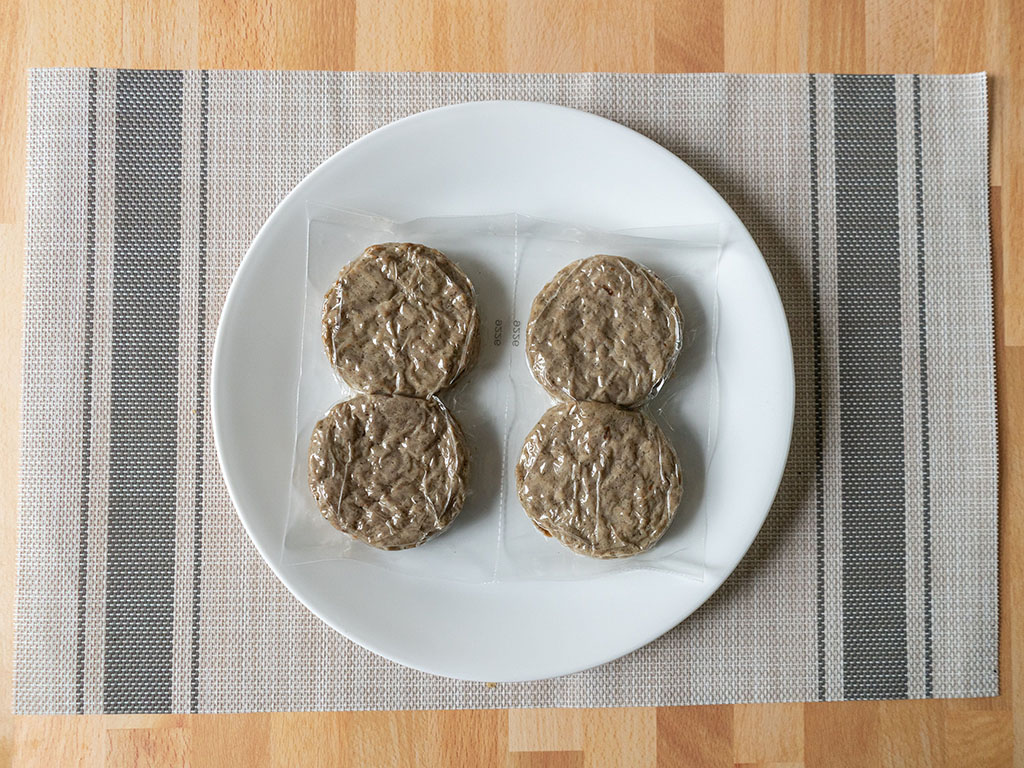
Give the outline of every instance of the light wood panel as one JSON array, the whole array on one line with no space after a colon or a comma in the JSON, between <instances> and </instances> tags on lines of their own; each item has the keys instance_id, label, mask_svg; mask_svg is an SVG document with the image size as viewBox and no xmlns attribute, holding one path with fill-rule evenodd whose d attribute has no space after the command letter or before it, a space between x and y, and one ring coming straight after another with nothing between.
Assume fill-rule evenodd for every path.
<instances>
[{"instance_id":1,"label":"light wood panel","mask_svg":"<svg viewBox=\"0 0 1024 768\"><path fill-rule=\"evenodd\" d=\"M1024 3L1011 0L713 0L662 2L655 0L405 0L252 0L8 0L0 4L0 317L0 350L6 363L0 373L0 632L0 765L74 765L531 766L995 766L1024 763L1024 651L1020 611L1024 597L1024 525L1018 512L1024 499L1024 463L1020 448L1024 423L1024 162ZM990 700L757 705L586 711L258 714L197 716L9 717L10 703L22 287L25 66L88 66L156 67L438 69L510 71L866 71L958 72L985 69L991 73L993 221L997 307L997 349L1001 454L1002 696Z\"/></svg>"},{"instance_id":2,"label":"light wood panel","mask_svg":"<svg viewBox=\"0 0 1024 768\"><path fill-rule=\"evenodd\" d=\"M537 709L533 710L510 710L508 718L509 751L524 752L573 751L582 750L584 739L582 710L569 709Z\"/></svg>"}]
</instances>

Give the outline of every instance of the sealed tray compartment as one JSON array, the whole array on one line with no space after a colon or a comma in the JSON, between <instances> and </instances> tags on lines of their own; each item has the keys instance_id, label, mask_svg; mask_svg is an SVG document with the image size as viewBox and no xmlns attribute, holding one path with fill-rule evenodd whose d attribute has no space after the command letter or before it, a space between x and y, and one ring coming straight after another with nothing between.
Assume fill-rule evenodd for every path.
<instances>
[{"instance_id":1,"label":"sealed tray compartment","mask_svg":"<svg viewBox=\"0 0 1024 768\"><path fill-rule=\"evenodd\" d=\"M717 225L611 233L540 220L513 213L493 216L443 217L396 222L379 215L336 209L313 203L308 205L307 273L299 386L297 392L294 461L282 555L289 564L344 558L424 577L473 582L591 578L623 570L653 568L702 579L707 511L703 502L703 479L713 451L717 417L717 376L714 354L720 229ZM324 297L344 267L371 245L386 242L418 242L443 252L471 280L480 315L480 348L477 363L437 397L462 427L470 461L468 486L463 511L443 533L412 549L381 552L334 529L318 512L307 479L309 443L315 424L333 405L356 394L335 374L320 336ZM517 497L514 469L527 433L554 401L532 377L525 353L526 328L533 297L564 265L600 253L627 257L652 270L673 289L684 317L683 344L673 373L643 410L660 425L677 452L683 475L684 492L676 516L661 542L649 552L619 560L595 560L578 555L539 533L527 517Z\"/></svg>"},{"instance_id":2,"label":"sealed tray compartment","mask_svg":"<svg viewBox=\"0 0 1024 768\"><path fill-rule=\"evenodd\" d=\"M717 431L718 385L715 349L717 322L717 279L720 248L718 226L654 229L612 233L520 217L519 224L519 257L514 281L512 335L515 354L508 356L511 406L507 429L506 476L511 479L527 436L554 401L534 379L524 349L528 319L534 299L559 271L576 261L599 253L626 257L654 272L674 292L683 317L682 346L671 375L642 410L660 426L675 450L682 470L683 491L674 519L657 545L648 551L625 559L596 560L572 552L556 541L540 534L522 509L513 485L505 506L497 578L573 579L643 568L667 570L702 580L707 511L702 490Z\"/></svg>"}]
</instances>

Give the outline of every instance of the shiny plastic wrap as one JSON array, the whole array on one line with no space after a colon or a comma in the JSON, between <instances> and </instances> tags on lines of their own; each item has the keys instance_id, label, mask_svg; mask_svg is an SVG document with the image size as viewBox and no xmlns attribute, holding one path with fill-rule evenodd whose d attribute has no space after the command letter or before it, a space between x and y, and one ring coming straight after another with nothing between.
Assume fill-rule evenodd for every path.
<instances>
[{"instance_id":1,"label":"shiny plastic wrap","mask_svg":"<svg viewBox=\"0 0 1024 768\"><path fill-rule=\"evenodd\" d=\"M588 578L649 567L700 580L704 571L704 539L708 503L702 488L714 445L718 410L715 347L720 229L715 225L613 233L541 220L517 214L419 219L404 222L310 203L303 312L293 465L282 546L282 561L291 564L338 558L422 577L477 583ZM527 356L529 317L534 299L560 271L597 253L630 259L637 268L609 266L613 278L645 282L638 293L649 315L606 361L631 361L636 373L645 355L654 360L647 378L635 384L605 386L609 398L636 406L606 428L622 436L612 462L616 470L638 465L652 489L632 504L648 520L631 534L624 519L601 518L612 525L606 554L634 556L585 557L539 532L518 498L516 468L524 441L553 404L551 395L538 385ZM424 436L438 432L440 419L412 441L386 429L359 434L358 419L334 410L370 391L425 393L452 417L466 461L437 460L451 442L447 436L432 449ZM659 317L669 331L675 310L686 320L674 332L660 333L659 352L643 351ZM618 474L592 483L593 494L626 493ZM673 518L652 501L663 483L668 502L685 487ZM340 317L347 309L366 327L337 334ZM642 459L660 450L665 462L658 480ZM634 334L645 337L637 357L623 347ZM595 496L573 496L570 508L580 513ZM345 283L355 266L365 278L365 287ZM351 449L361 469L353 475L344 470ZM597 430L582 445L599 450ZM475 297L476 317L466 312L470 293ZM462 487L441 490L443 476ZM678 347L674 371L671 364L669 347ZM339 534L325 517L354 535ZM381 546L408 546L400 551L382 551ZM451 489L450 518L443 513ZM549 304L565 308L564 295ZM465 499L456 520L456 499ZM676 473L667 457L677 455ZM346 306L360 290L364 298Z\"/></svg>"},{"instance_id":2,"label":"shiny plastic wrap","mask_svg":"<svg viewBox=\"0 0 1024 768\"><path fill-rule=\"evenodd\" d=\"M400 550L418 546L445 529L460 514L465 497L468 462L462 431L439 400L387 395L359 395L336 405L313 428L309 456L309 486L322 515L336 528L380 550Z\"/></svg>"},{"instance_id":3,"label":"shiny plastic wrap","mask_svg":"<svg viewBox=\"0 0 1024 768\"><path fill-rule=\"evenodd\" d=\"M683 320L675 294L664 281L649 269L621 256L597 255L574 262L563 269L538 293L532 305L526 333L526 353L536 380L556 399L608 403L629 408L641 406L657 393L671 373L683 344Z\"/></svg>"},{"instance_id":4,"label":"shiny plastic wrap","mask_svg":"<svg viewBox=\"0 0 1024 768\"><path fill-rule=\"evenodd\" d=\"M674 450L660 428L646 414L598 402L574 402L556 405L549 409L526 438L515 473L519 498L527 514L541 532L556 539L576 553L599 559L629 557L651 549L672 523L682 492L682 472Z\"/></svg>"},{"instance_id":5,"label":"shiny plastic wrap","mask_svg":"<svg viewBox=\"0 0 1024 768\"><path fill-rule=\"evenodd\" d=\"M479 318L473 286L463 271L438 251L417 243L385 243L368 246L361 256L342 269L335 283L325 295L321 335L330 360L340 378L354 389L362 392L427 397L451 386L464 371L475 363L479 350Z\"/></svg>"}]
</instances>

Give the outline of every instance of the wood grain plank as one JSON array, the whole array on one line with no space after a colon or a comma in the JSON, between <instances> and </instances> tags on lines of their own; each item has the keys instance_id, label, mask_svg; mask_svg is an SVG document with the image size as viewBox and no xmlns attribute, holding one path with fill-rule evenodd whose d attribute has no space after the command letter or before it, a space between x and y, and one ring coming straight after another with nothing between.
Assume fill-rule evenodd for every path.
<instances>
[{"instance_id":1,"label":"wood grain plank","mask_svg":"<svg viewBox=\"0 0 1024 768\"><path fill-rule=\"evenodd\" d=\"M402 768L415 768L422 765L439 765L467 768L504 763L508 752L508 724L506 711L447 712L343 713L336 716L341 751L334 752L333 759L345 759L344 764L355 766L386 765Z\"/></svg>"},{"instance_id":2,"label":"wood grain plank","mask_svg":"<svg viewBox=\"0 0 1024 768\"><path fill-rule=\"evenodd\" d=\"M432 42L434 4L429 0L357 0L355 8L355 39L353 64L357 69L426 71L431 69L433 64Z\"/></svg>"},{"instance_id":3,"label":"wood grain plank","mask_svg":"<svg viewBox=\"0 0 1024 768\"><path fill-rule=\"evenodd\" d=\"M190 731L184 728L154 729L140 728L142 729L107 729L106 735L105 768L164 768L190 765Z\"/></svg>"},{"instance_id":4,"label":"wood grain plank","mask_svg":"<svg viewBox=\"0 0 1024 768\"><path fill-rule=\"evenodd\" d=\"M95 716L49 716L45 717L16 717L15 744L11 765L20 768L65 768L98 768L104 764L105 752L105 728L101 717Z\"/></svg>"},{"instance_id":5,"label":"wood grain plank","mask_svg":"<svg viewBox=\"0 0 1024 768\"><path fill-rule=\"evenodd\" d=\"M434 8L432 58L434 69L453 71L504 71L508 68L506 54L507 14L489 12L489 3L485 0L436 0Z\"/></svg>"},{"instance_id":6,"label":"wood grain plank","mask_svg":"<svg viewBox=\"0 0 1024 768\"><path fill-rule=\"evenodd\" d=\"M276 28L272 6L264 0L240 3L229 0L199 0L201 10L198 23L198 66L215 69L222 68L230 69L263 68L272 67L276 61L273 34ZM306 47L300 46L305 53ZM308 33L303 37L308 40Z\"/></svg>"},{"instance_id":7,"label":"wood grain plank","mask_svg":"<svg viewBox=\"0 0 1024 768\"><path fill-rule=\"evenodd\" d=\"M693 707L660 707L657 711L657 768L674 768L679 765L691 768L727 768L733 765L733 705Z\"/></svg>"},{"instance_id":8,"label":"wood grain plank","mask_svg":"<svg viewBox=\"0 0 1024 768\"><path fill-rule=\"evenodd\" d=\"M873 73L904 73L908 72L925 73L932 71L935 40L934 10L932 0L865 0L865 71Z\"/></svg>"},{"instance_id":9,"label":"wood grain plank","mask_svg":"<svg viewBox=\"0 0 1024 768\"><path fill-rule=\"evenodd\" d=\"M652 72L655 66L654 6L652 0L603 0L601 13L589 13L584 16L584 34L582 50L582 70L587 71L637 72Z\"/></svg>"},{"instance_id":10,"label":"wood grain plank","mask_svg":"<svg viewBox=\"0 0 1024 768\"><path fill-rule=\"evenodd\" d=\"M19 3L14 2L4 3L6 7L20 6L23 10L26 39L29 57L27 66L112 66L125 65L122 53L122 0L96 0L92 2L67 2L63 0L40 0L33 2L23 0Z\"/></svg>"},{"instance_id":11,"label":"wood grain plank","mask_svg":"<svg viewBox=\"0 0 1024 768\"><path fill-rule=\"evenodd\" d=\"M1019 619L1024 601L1024 558L1021 545L1024 540L1024 517L1016 513L1024 504L1024 397L1019 396L1020 382L1024 380L1024 347L1007 347L1007 325L1005 318L1007 307L1006 284L997 277L1002 273L1006 256L1002 220L1006 214L1006 202L1001 188L995 186L991 191L993 265L997 363L996 376L999 434L999 475L1000 531L999 554L1001 592L1000 621L1000 702L1012 712L1014 739L1013 765L1024 765L1024 708L1020 700L1024 685L1024 654L1014 650L1024 647L1024 627Z\"/></svg>"},{"instance_id":12,"label":"wood grain plank","mask_svg":"<svg viewBox=\"0 0 1024 768\"><path fill-rule=\"evenodd\" d=\"M1013 599L1015 586L1020 594L1020 583L1015 580L1024 574L1021 560L1007 542L1020 539L1024 532L1018 516L1008 514L1008 510L1015 509L1014 502L1024 499L1024 475L1020 471L1024 466L1024 444L1019 440L1022 424L1022 415L1015 399L1002 397L1002 393L1013 390L1013 379L1007 365L1003 363L1006 350L1004 285L999 278L1005 258L1002 240L1003 201L1001 188L994 186L990 188L990 216L993 282L993 312L996 362L996 383L999 525L999 574L1000 586L999 639L999 708L1012 710L1014 702L1014 656L1012 652L1017 612Z\"/></svg>"},{"instance_id":13,"label":"wood grain plank","mask_svg":"<svg viewBox=\"0 0 1024 768\"><path fill-rule=\"evenodd\" d=\"M19 220L23 201L22 192L25 156L24 115L27 104L27 78L25 70L26 54L26 16L20 3L0 3L0 70L4 75L0 85L0 101L5 107L0 113L0 225L13 225ZM20 264L20 254L8 242L3 250L4 258ZM14 360L12 356L3 359ZM9 458L5 451L4 458Z\"/></svg>"},{"instance_id":14,"label":"wood grain plank","mask_svg":"<svg viewBox=\"0 0 1024 768\"><path fill-rule=\"evenodd\" d=\"M432 739L426 743L420 743L420 736L427 725L427 712L420 717L411 716L406 713L349 713L338 719L343 724L339 736L346 758L345 765L361 764L372 765L374 759L385 758L387 766L405 766L426 752L433 751L437 742ZM406 723L413 727L406 728Z\"/></svg>"},{"instance_id":15,"label":"wood grain plank","mask_svg":"<svg viewBox=\"0 0 1024 768\"><path fill-rule=\"evenodd\" d=\"M810 3L809 26L808 67L812 71L847 73L864 72L866 65L866 21L864 4L858 0L841 0L831 3Z\"/></svg>"},{"instance_id":16,"label":"wood grain plank","mask_svg":"<svg viewBox=\"0 0 1024 768\"><path fill-rule=\"evenodd\" d=\"M355 762L361 758L357 752L359 745L352 738L352 733L348 727L350 719L347 713L308 712L304 713L272 713L267 718L266 723L269 733L262 760L256 764L282 768L296 765L299 755L304 768L331 768L335 766L347 766L380 764L387 765L393 750L381 750L372 755L375 762ZM210 753L210 757L219 757L225 767L229 764L224 760L230 753L222 749Z\"/></svg>"},{"instance_id":17,"label":"wood grain plank","mask_svg":"<svg viewBox=\"0 0 1024 768\"><path fill-rule=\"evenodd\" d=\"M1003 445L1006 452L1001 459L1001 507L1004 512L1001 547L1002 600L1001 665L1001 695L1010 702L1014 740L1013 765L1024 765L1024 705L1021 700L1024 689L1024 644L1024 628L1020 619L1024 597L1024 522L1019 511L1024 503L1024 400L1018 395L1006 395L1002 400ZM1008 392L1011 384L1019 394L1024 375L1024 347L1004 348L1000 362L1000 393Z\"/></svg>"},{"instance_id":18,"label":"wood grain plank","mask_svg":"<svg viewBox=\"0 0 1024 768\"><path fill-rule=\"evenodd\" d=\"M1007 346L1024 346L1024 106L1021 101L1024 90L1024 47L1021 42L1024 37L1024 5L1016 0L1006 0L1000 5L1002 26L1005 30L1005 41L992 96L997 100L996 115L999 125L1001 153L1000 180L1004 210L1009 213L1002 218L1002 238L1005 255L1002 270L1004 297L1004 326Z\"/></svg>"},{"instance_id":19,"label":"wood grain plank","mask_svg":"<svg viewBox=\"0 0 1024 768\"><path fill-rule=\"evenodd\" d=\"M304 768L336 768L342 766L394 766L402 768L423 765L468 766L504 764L508 750L507 713L502 710L457 712L394 712L274 713L242 715L191 716L193 766L205 768L241 765L294 766L296 756L301 755Z\"/></svg>"},{"instance_id":20,"label":"wood grain plank","mask_svg":"<svg viewBox=\"0 0 1024 768\"><path fill-rule=\"evenodd\" d=\"M989 0L985 5L987 38L984 68L988 73L989 101L990 161L990 185L996 187L1002 185L1002 136L1006 118L1004 114L1005 109L1015 101L1013 92L1007 91L1008 79L1006 70L1010 57L1007 52L1015 42L1011 29L1006 22L1013 12L1007 5L1015 0Z\"/></svg>"},{"instance_id":21,"label":"wood grain plank","mask_svg":"<svg viewBox=\"0 0 1024 768\"><path fill-rule=\"evenodd\" d=\"M805 744L804 760L807 768L874 768L882 763L882 746L879 734L881 727L879 702L843 702L839 703L809 703L804 706Z\"/></svg>"},{"instance_id":22,"label":"wood grain plank","mask_svg":"<svg viewBox=\"0 0 1024 768\"><path fill-rule=\"evenodd\" d=\"M993 768L1011 765L1013 760L1013 719L1010 712L985 710L978 711L953 710L947 714L945 722L945 741L947 749L947 763L952 766L963 766Z\"/></svg>"},{"instance_id":23,"label":"wood grain plank","mask_svg":"<svg viewBox=\"0 0 1024 768\"><path fill-rule=\"evenodd\" d=\"M716 72L725 69L724 44L724 0L700 0L696 2L665 1L656 3L654 10L654 72Z\"/></svg>"},{"instance_id":24,"label":"wood grain plank","mask_svg":"<svg viewBox=\"0 0 1024 768\"><path fill-rule=\"evenodd\" d=\"M585 34L585 14L578 6L557 0L518 0L509 4L506 31L506 60L511 71L522 72L557 72L580 71L583 67L584 54L583 49Z\"/></svg>"},{"instance_id":25,"label":"wood grain plank","mask_svg":"<svg viewBox=\"0 0 1024 768\"><path fill-rule=\"evenodd\" d=\"M509 754L507 764L509 768L583 768L585 759L583 751L549 751L545 752L514 752Z\"/></svg>"},{"instance_id":26,"label":"wood grain plank","mask_svg":"<svg viewBox=\"0 0 1024 768\"><path fill-rule=\"evenodd\" d=\"M248 714L231 714L201 715L188 718L188 727L191 733L190 756L194 768L219 768L226 765L249 766L267 766L271 742L271 724L275 715L264 713Z\"/></svg>"},{"instance_id":27,"label":"wood grain plank","mask_svg":"<svg viewBox=\"0 0 1024 768\"><path fill-rule=\"evenodd\" d=\"M448 712L440 713L441 753L442 761L438 764L469 768L492 764L496 765L504 760L509 751L508 736L508 712L501 710L489 710L487 711L474 711L466 717L457 712ZM413 713L413 717L418 717L420 713Z\"/></svg>"},{"instance_id":28,"label":"wood grain plank","mask_svg":"<svg viewBox=\"0 0 1024 768\"><path fill-rule=\"evenodd\" d=\"M988 29L987 19L992 13L994 3L989 0L936 0L934 8L935 52L935 61L941 71L953 73L964 72L973 72L985 69L987 63Z\"/></svg>"},{"instance_id":29,"label":"wood grain plank","mask_svg":"<svg viewBox=\"0 0 1024 768\"><path fill-rule=\"evenodd\" d=\"M804 757L804 715L803 704L784 704L734 705L733 710L733 755L736 763L800 762Z\"/></svg>"},{"instance_id":30,"label":"wood grain plank","mask_svg":"<svg viewBox=\"0 0 1024 768\"><path fill-rule=\"evenodd\" d=\"M198 64L198 31L199 21L198 8L195 0L163 0L157 4L150 0L123 0L121 8L121 66L141 68L195 68Z\"/></svg>"},{"instance_id":31,"label":"wood grain plank","mask_svg":"<svg viewBox=\"0 0 1024 768\"><path fill-rule=\"evenodd\" d=\"M945 765L944 720L942 709L932 701L895 701L879 703L879 727L878 738L880 750L880 766L887 768L941 768Z\"/></svg>"},{"instance_id":32,"label":"wood grain plank","mask_svg":"<svg viewBox=\"0 0 1024 768\"><path fill-rule=\"evenodd\" d=\"M0 629L0 765L12 764L17 747L17 733L12 711L12 687L14 656L13 637L17 552L17 526L21 357L23 289L23 221L25 138L27 31L31 9L21 2L0 3L0 102L5 106L0 112L0 328L0 358L7 363L0 368L0 477Z\"/></svg>"},{"instance_id":33,"label":"wood grain plank","mask_svg":"<svg viewBox=\"0 0 1024 768\"><path fill-rule=\"evenodd\" d=\"M508 740L509 750L513 752L520 751L536 752L581 750L583 746L582 710L553 708L551 709L524 709L510 710L508 716Z\"/></svg>"},{"instance_id":34,"label":"wood grain plank","mask_svg":"<svg viewBox=\"0 0 1024 768\"><path fill-rule=\"evenodd\" d=\"M808 70L808 0L724 0L724 70L732 72L801 72Z\"/></svg>"},{"instance_id":35,"label":"wood grain plank","mask_svg":"<svg viewBox=\"0 0 1024 768\"><path fill-rule=\"evenodd\" d=\"M287 3L276 3L271 24L274 41L272 62L268 66L284 69L309 69L346 70L355 68L355 0L295 0Z\"/></svg>"},{"instance_id":36,"label":"wood grain plank","mask_svg":"<svg viewBox=\"0 0 1024 768\"><path fill-rule=\"evenodd\" d=\"M137 729L165 729L182 728L187 726L187 716L180 714L117 714L102 716L91 716L102 724L103 728L107 730L114 729L124 730Z\"/></svg>"},{"instance_id":37,"label":"wood grain plank","mask_svg":"<svg viewBox=\"0 0 1024 768\"><path fill-rule=\"evenodd\" d=\"M588 768L656 768L657 758L657 713L655 708L616 708L608 709L589 710L584 720L584 765Z\"/></svg>"}]
</instances>

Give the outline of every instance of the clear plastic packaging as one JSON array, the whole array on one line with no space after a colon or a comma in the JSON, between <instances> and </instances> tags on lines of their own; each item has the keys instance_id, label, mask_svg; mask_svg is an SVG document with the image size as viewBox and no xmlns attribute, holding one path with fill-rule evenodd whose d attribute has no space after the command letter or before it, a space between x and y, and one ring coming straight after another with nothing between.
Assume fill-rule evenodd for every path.
<instances>
[{"instance_id":1,"label":"clear plastic packaging","mask_svg":"<svg viewBox=\"0 0 1024 768\"><path fill-rule=\"evenodd\" d=\"M682 472L674 450L661 429L644 413L610 404L588 401L572 401L551 407L527 436L516 469L517 493L525 512L541 532L554 538L576 553L599 559L630 557L653 548L672 522L682 491Z\"/></svg>"},{"instance_id":2,"label":"clear plastic packaging","mask_svg":"<svg viewBox=\"0 0 1024 768\"><path fill-rule=\"evenodd\" d=\"M670 288L652 271L622 256L596 255L577 261L564 268L534 297L527 326L526 354L535 378L555 399L609 403L627 408L639 407L652 398L670 375L682 346L684 322L676 299Z\"/></svg>"},{"instance_id":3,"label":"clear plastic packaging","mask_svg":"<svg viewBox=\"0 0 1024 768\"><path fill-rule=\"evenodd\" d=\"M295 458L282 554L285 563L344 558L424 577L476 582L589 578L625 570L653 568L703 579L706 517L703 501L703 480L713 449L717 425L717 371L714 357L720 232L718 225L610 233L514 215L431 218L398 223L375 215L334 209L311 203L308 207L307 279L299 386L297 392ZM336 377L320 335L324 297L344 266L374 243L420 242L443 253L468 276L475 291L480 318L479 360L459 377L454 386L436 394L461 427L470 461L464 510L445 532L414 548L385 553L334 530L324 521L311 494L308 479L310 437L317 422L336 404L356 394ZM666 282L678 300L685 326L674 372L642 410L660 426L680 459L683 493L675 518L656 547L633 557L605 560L583 557L539 533L521 505L516 492L515 469L526 436L553 402L532 376L525 352L527 321L534 296L562 269L574 261L602 253L626 257L649 269Z\"/></svg>"},{"instance_id":4,"label":"clear plastic packaging","mask_svg":"<svg viewBox=\"0 0 1024 768\"><path fill-rule=\"evenodd\" d=\"M461 429L436 397L420 398L397 395L362 394L336 404L313 430L309 455L309 485L322 516L336 528L380 550L395 551L416 547L443 531L458 515L464 503L469 460Z\"/></svg>"},{"instance_id":5,"label":"clear plastic packaging","mask_svg":"<svg viewBox=\"0 0 1024 768\"><path fill-rule=\"evenodd\" d=\"M473 286L464 273L443 254L422 244L388 243L372 245L343 269L325 296L321 331L326 353L339 378L347 385L360 392L427 397L450 387L465 370L475 363L479 349L479 315Z\"/></svg>"}]
</instances>

